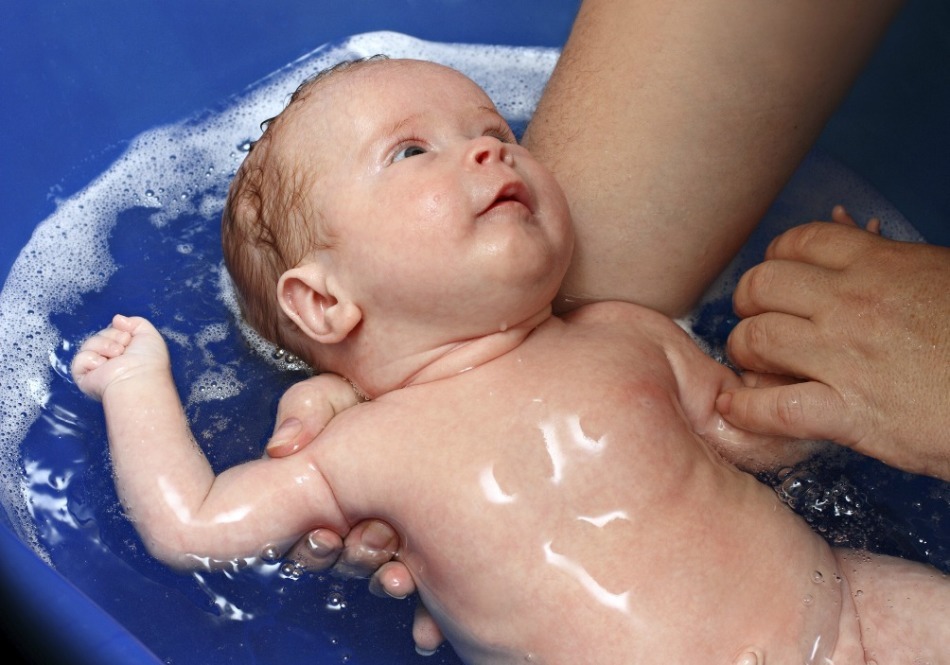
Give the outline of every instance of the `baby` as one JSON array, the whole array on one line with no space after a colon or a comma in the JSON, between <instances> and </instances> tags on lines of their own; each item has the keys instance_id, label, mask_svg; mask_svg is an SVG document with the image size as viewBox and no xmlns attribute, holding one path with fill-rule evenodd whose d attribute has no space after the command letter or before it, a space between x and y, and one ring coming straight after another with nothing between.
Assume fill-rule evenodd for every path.
<instances>
[{"instance_id":1,"label":"baby","mask_svg":"<svg viewBox=\"0 0 950 665\"><path fill-rule=\"evenodd\" d=\"M79 389L103 402L119 494L150 553L182 569L286 548L315 527L343 533L365 518L381 518L400 533L399 559L409 568L425 604L460 657L468 663L722 663L759 664L948 662L950 587L936 571L906 561L834 550L752 476L736 467L757 468L782 458L782 444L731 429L713 410L716 396L740 379L705 355L673 321L655 312L625 303L598 303L555 317L550 307L573 251L568 204L553 177L519 144L485 92L458 72L436 64L407 60L369 60L333 70L303 85L247 157L233 184L223 224L225 254L247 318L263 334L323 371L328 424L313 445L290 457L249 461L215 476L191 435L171 375L167 346L145 319L116 316L111 327L87 340L72 365Z\"/></svg>"}]
</instances>

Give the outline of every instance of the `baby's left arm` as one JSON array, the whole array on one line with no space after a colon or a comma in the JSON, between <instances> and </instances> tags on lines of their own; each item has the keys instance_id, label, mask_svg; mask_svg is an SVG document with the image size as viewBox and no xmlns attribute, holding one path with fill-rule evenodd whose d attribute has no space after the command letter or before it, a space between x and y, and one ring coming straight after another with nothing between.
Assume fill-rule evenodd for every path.
<instances>
[{"instance_id":1,"label":"baby's left arm","mask_svg":"<svg viewBox=\"0 0 950 665\"><path fill-rule=\"evenodd\" d=\"M349 526L311 453L280 459L257 460L233 467L217 477L192 437L173 379L167 349L158 331L145 319L116 316L111 326L86 341L72 364L73 375L81 391L103 402L118 493L129 515L151 553L172 566L193 568L207 559L220 560L258 556L266 546L286 547L312 528L325 527L345 535Z\"/></svg>"}]
</instances>

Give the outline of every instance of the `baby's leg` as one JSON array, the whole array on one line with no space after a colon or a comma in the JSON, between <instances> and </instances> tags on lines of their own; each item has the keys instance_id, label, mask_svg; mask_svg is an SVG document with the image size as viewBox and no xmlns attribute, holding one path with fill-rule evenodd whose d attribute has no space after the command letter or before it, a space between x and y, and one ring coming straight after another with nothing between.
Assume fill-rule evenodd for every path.
<instances>
[{"instance_id":1,"label":"baby's leg","mask_svg":"<svg viewBox=\"0 0 950 665\"><path fill-rule=\"evenodd\" d=\"M854 551L836 550L842 572L847 577L858 620L864 652L867 663L925 663L936 665L950 662L950 651L947 647L950 642L950 578L931 567L897 558Z\"/></svg>"},{"instance_id":2,"label":"baby's leg","mask_svg":"<svg viewBox=\"0 0 950 665\"><path fill-rule=\"evenodd\" d=\"M149 322L142 318L117 315L113 318L112 325L86 340L72 362L71 369L74 380L82 392L95 399L102 400L104 394L111 385L152 371L171 372L167 348L160 334Z\"/></svg>"}]
</instances>

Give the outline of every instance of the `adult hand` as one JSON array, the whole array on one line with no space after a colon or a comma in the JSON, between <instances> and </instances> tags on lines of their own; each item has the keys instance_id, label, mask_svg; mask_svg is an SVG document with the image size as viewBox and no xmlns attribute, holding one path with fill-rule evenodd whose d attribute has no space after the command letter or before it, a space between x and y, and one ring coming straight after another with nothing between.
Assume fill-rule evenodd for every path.
<instances>
[{"instance_id":1,"label":"adult hand","mask_svg":"<svg viewBox=\"0 0 950 665\"><path fill-rule=\"evenodd\" d=\"M417 590L409 568L394 558L399 546L399 536L391 526L379 520L366 520L354 526L344 539L334 532L326 529L318 529L309 533L291 548L285 557L308 571L317 572L328 570L340 577L370 577L369 588L374 595L404 599ZM337 413L356 404L358 400L344 380L333 375L323 374L293 385L285 393L279 402L275 432L265 448L269 457L284 457L298 452L315 441L316 437ZM421 602L417 607L413 627L413 636L418 653L425 655L434 653L444 640L440 630Z\"/></svg>"},{"instance_id":2,"label":"adult hand","mask_svg":"<svg viewBox=\"0 0 950 665\"><path fill-rule=\"evenodd\" d=\"M950 249L931 245L891 241L856 227L841 207L835 209L834 218L842 224L816 222L792 229L775 239L766 252L766 261L744 274L734 294L734 308L742 319L728 339L728 354L738 365L753 372L744 377L747 387L725 392L717 399L717 407L728 422L753 431L811 439L827 438L902 469L950 480ZM798 377L803 381L783 384L763 380L762 374Z\"/></svg>"}]
</instances>

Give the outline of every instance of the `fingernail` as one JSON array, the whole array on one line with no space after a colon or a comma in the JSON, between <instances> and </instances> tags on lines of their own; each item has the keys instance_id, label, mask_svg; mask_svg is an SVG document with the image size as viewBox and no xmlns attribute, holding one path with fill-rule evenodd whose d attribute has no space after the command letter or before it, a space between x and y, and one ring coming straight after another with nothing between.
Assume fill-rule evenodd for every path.
<instances>
[{"instance_id":1,"label":"fingernail","mask_svg":"<svg viewBox=\"0 0 950 665\"><path fill-rule=\"evenodd\" d=\"M365 529L362 540L365 546L373 549L382 550L390 546L392 538L392 530L386 525L380 522L374 521Z\"/></svg>"},{"instance_id":2,"label":"fingernail","mask_svg":"<svg viewBox=\"0 0 950 665\"><path fill-rule=\"evenodd\" d=\"M408 594L401 583L396 579L391 579L387 585L381 585L384 594L389 597L398 600L402 600L408 597Z\"/></svg>"},{"instance_id":3,"label":"fingernail","mask_svg":"<svg viewBox=\"0 0 950 665\"><path fill-rule=\"evenodd\" d=\"M302 430L302 422L296 418L288 418L279 426L270 440L267 445L267 449L277 447L294 438Z\"/></svg>"},{"instance_id":4,"label":"fingernail","mask_svg":"<svg viewBox=\"0 0 950 665\"><path fill-rule=\"evenodd\" d=\"M728 415L730 411L733 394L730 392L723 392L717 398L715 404L717 411L722 415Z\"/></svg>"},{"instance_id":5,"label":"fingernail","mask_svg":"<svg viewBox=\"0 0 950 665\"><path fill-rule=\"evenodd\" d=\"M318 557L324 556L335 550L335 547L329 543L320 539L320 531L319 530L310 533L307 538L307 543L310 553Z\"/></svg>"},{"instance_id":6,"label":"fingernail","mask_svg":"<svg viewBox=\"0 0 950 665\"><path fill-rule=\"evenodd\" d=\"M420 656L428 657L434 655L437 651L437 649L424 649L416 645L415 650Z\"/></svg>"}]
</instances>

